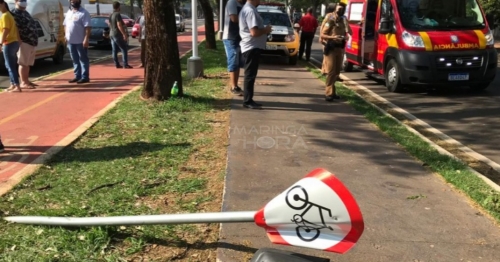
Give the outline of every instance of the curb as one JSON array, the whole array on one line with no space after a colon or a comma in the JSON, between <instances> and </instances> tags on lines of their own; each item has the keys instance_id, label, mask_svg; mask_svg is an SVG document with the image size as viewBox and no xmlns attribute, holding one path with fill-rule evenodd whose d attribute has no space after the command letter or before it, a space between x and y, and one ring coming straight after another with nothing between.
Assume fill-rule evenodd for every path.
<instances>
[{"instance_id":1,"label":"curb","mask_svg":"<svg viewBox=\"0 0 500 262\"><path fill-rule=\"evenodd\" d=\"M484 175L472 168L462 160L447 150L443 148L412 127L404 123L385 110L373 103L367 100L356 91L358 90L362 90L375 99L383 103L392 109L405 117L410 121L434 134L440 139L453 144L460 150L472 158L479 162L482 162L498 172L500 172L500 165L482 155L463 145L459 142L446 135L438 130L399 107L395 105L363 86L358 84L342 73L340 78L344 79L343 86L351 90L361 99L379 111L384 115L394 120L405 127L411 132L418 136L430 145L440 153L448 156L466 165L468 170L483 180L487 184L495 190L500 192L500 185L497 184ZM312 58L310 59L316 63L321 64L318 60ZM313 67L318 68L315 64L309 62Z\"/></svg>"}]
</instances>

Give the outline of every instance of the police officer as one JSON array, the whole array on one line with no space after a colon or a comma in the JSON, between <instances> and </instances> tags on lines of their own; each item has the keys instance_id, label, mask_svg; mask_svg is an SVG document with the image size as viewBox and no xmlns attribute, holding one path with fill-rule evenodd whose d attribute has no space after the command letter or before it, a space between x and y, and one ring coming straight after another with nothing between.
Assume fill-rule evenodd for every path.
<instances>
[{"instance_id":1,"label":"police officer","mask_svg":"<svg viewBox=\"0 0 500 262\"><path fill-rule=\"evenodd\" d=\"M327 72L326 89L326 95L325 100L328 101L341 98L336 93L335 84L339 77L342 65L344 50L347 39L347 35L351 30L349 25L346 21L344 15L346 7L345 3L338 3L332 16L327 17L327 20L321 31L321 38L325 40L326 42L324 50L325 57L328 61L325 70Z\"/></svg>"},{"instance_id":2,"label":"police officer","mask_svg":"<svg viewBox=\"0 0 500 262\"><path fill-rule=\"evenodd\" d=\"M323 30L324 26L328 20L330 20L333 16L336 9L336 3L330 3L327 7L325 16L320 27L320 34ZM325 75L327 74L326 68L329 67L329 61L327 61L326 56L327 55L323 55L323 57L321 71L322 74ZM326 43L325 39L323 39L320 35L319 39L319 42L324 45Z\"/></svg>"}]
</instances>

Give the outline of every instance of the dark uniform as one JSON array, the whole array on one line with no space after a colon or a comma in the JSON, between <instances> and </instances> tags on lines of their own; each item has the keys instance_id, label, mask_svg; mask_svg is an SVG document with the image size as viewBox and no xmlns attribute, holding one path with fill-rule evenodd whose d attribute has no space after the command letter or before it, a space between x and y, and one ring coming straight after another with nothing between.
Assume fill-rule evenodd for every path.
<instances>
[{"instance_id":1,"label":"dark uniform","mask_svg":"<svg viewBox=\"0 0 500 262\"><path fill-rule=\"evenodd\" d=\"M327 74L326 86L325 95L328 97L332 97L336 95L335 90L335 83L338 79L341 70L343 59L345 43L347 41L346 37L348 32L352 32L349 25L344 17L340 17L335 13L324 18L329 20L325 22L325 23L321 30L322 35L333 36L340 36L344 37L344 40L328 40L331 44L330 51L324 56L324 60L327 60L324 65L325 66L324 70Z\"/></svg>"}]
</instances>

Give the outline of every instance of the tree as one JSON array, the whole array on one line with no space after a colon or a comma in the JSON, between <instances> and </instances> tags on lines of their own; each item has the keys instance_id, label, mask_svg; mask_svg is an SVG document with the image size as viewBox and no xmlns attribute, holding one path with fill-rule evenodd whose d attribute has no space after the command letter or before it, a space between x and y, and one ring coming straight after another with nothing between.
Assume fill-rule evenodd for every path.
<instances>
[{"instance_id":1,"label":"tree","mask_svg":"<svg viewBox=\"0 0 500 262\"><path fill-rule=\"evenodd\" d=\"M493 15L496 19L496 23L499 23L500 21L500 0L480 0L480 2L485 12L485 13Z\"/></svg>"},{"instance_id":2,"label":"tree","mask_svg":"<svg viewBox=\"0 0 500 262\"><path fill-rule=\"evenodd\" d=\"M306 9L310 7L314 8L313 9L313 15L316 16L317 16L317 12L316 12L318 8L321 4L327 3L328 2L324 0L286 0L289 4L295 8L301 8ZM335 3L339 2L339 0L330 0L329 2Z\"/></svg>"},{"instance_id":3,"label":"tree","mask_svg":"<svg viewBox=\"0 0 500 262\"><path fill-rule=\"evenodd\" d=\"M211 5L210 0L199 0L200 5L203 11L204 16L205 20L205 39L206 49L216 49L216 37L214 25L214 17L213 10Z\"/></svg>"},{"instance_id":4,"label":"tree","mask_svg":"<svg viewBox=\"0 0 500 262\"><path fill-rule=\"evenodd\" d=\"M146 60L144 85L141 95L142 99L164 100L169 98L171 89L175 81L177 81L180 97L183 94L181 69L177 37L174 8L175 0L149 0L144 2L144 13L146 20Z\"/></svg>"}]
</instances>

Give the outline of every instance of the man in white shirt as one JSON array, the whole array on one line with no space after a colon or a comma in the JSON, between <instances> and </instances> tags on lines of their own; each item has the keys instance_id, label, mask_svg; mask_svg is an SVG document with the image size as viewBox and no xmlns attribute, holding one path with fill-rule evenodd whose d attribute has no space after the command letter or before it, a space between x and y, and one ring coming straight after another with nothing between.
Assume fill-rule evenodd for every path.
<instances>
[{"instance_id":1,"label":"man in white shirt","mask_svg":"<svg viewBox=\"0 0 500 262\"><path fill-rule=\"evenodd\" d=\"M271 33L272 29L271 24L264 27L263 20L258 12L256 7L260 4L260 0L248 0L242 9L239 15L239 31L242 39L240 43L241 51L245 62L244 69L245 67L244 80L244 97L243 106L252 109L259 109L262 105L257 103L253 100L255 79L258 72L259 62L261 51L265 49L268 34Z\"/></svg>"}]
</instances>

